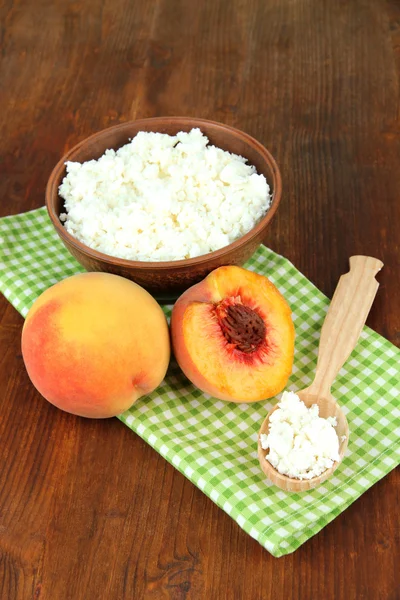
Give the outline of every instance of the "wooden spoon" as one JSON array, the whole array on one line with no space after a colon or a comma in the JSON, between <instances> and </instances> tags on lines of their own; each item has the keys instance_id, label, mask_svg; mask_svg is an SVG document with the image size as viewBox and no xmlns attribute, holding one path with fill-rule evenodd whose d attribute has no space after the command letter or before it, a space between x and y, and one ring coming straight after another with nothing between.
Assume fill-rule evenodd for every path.
<instances>
[{"instance_id":1,"label":"wooden spoon","mask_svg":"<svg viewBox=\"0 0 400 600\"><path fill-rule=\"evenodd\" d=\"M319 476L308 480L302 480L288 477L279 473L266 458L268 451L262 449L259 434L258 441L258 456L262 470L270 481L285 491L300 492L312 489L330 477L344 456L348 444L349 432L346 416L331 394L330 389L338 373L357 343L379 286L375 276L384 265L380 260L365 256L351 256L350 261L350 271L341 276L327 313L321 332L317 365L315 379L309 387L297 393L307 407L317 403L320 416L324 418L331 416L337 417L336 431L339 438L339 450L340 460ZM267 433L269 428L269 418L278 405L268 413L261 427L260 434Z\"/></svg>"}]
</instances>

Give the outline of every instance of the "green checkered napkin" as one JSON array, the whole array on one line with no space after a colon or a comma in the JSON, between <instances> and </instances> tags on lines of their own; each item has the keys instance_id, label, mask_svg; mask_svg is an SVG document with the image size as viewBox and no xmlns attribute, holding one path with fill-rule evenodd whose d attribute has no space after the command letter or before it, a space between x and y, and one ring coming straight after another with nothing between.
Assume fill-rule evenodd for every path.
<instances>
[{"instance_id":1,"label":"green checkered napkin","mask_svg":"<svg viewBox=\"0 0 400 600\"><path fill-rule=\"evenodd\" d=\"M365 491L399 463L399 350L372 330L364 328L359 343L337 378L333 388L333 395L340 400L349 422L350 440L346 457L332 478L315 490L301 494L292 494L281 491L267 482L259 466L257 456L257 433L265 416L277 399L251 404L237 404L213 400L190 384L173 361L164 382L153 394L140 400L120 417L121 421L141 437L225 511L247 532L275 556L282 556L295 550L343 511ZM23 316L40 293L56 282L83 269L66 250L53 229L44 207L24 214L0 219L0 290ZM315 370L319 335L329 300L287 260L262 246L245 266L268 276L278 287L292 307L297 336L294 368L287 389L296 391L310 384ZM169 317L171 306L164 306L165 313Z\"/></svg>"}]
</instances>

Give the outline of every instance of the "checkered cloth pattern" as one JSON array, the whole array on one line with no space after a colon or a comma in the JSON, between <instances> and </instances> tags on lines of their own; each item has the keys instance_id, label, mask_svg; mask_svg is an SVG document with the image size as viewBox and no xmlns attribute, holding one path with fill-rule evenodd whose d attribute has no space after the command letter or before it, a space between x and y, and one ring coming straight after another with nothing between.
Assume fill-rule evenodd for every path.
<instances>
[{"instance_id":1,"label":"checkered cloth pattern","mask_svg":"<svg viewBox=\"0 0 400 600\"><path fill-rule=\"evenodd\" d=\"M302 494L289 493L279 490L265 479L257 460L257 433L265 416L278 399L250 404L237 404L215 400L190 384L173 360L164 381L154 393L141 399L119 418L127 426L141 437L230 516L251 536L277 557L293 552L342 512L365 491L399 464L399 411L398 404L400 375L399 364L400 350L366 326L356 348L336 379L332 392L345 411L350 427L349 448L343 462L330 479L316 489ZM38 210L0 219L0 290L24 317L41 292L63 278L84 270L66 250L53 229L44 207ZM284 295L292 308L296 332L295 364L287 389L296 391L310 384L315 372L319 335L329 302L327 298L288 261L265 247L261 247L248 262L246 267L268 276ZM168 318L172 306L163 306Z\"/></svg>"}]
</instances>

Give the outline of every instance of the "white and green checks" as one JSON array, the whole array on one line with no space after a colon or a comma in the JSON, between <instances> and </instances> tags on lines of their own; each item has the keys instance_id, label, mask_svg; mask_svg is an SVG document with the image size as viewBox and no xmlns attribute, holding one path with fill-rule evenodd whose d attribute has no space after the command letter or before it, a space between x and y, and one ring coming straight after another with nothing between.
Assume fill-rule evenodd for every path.
<instances>
[{"instance_id":1,"label":"white and green checks","mask_svg":"<svg viewBox=\"0 0 400 600\"><path fill-rule=\"evenodd\" d=\"M360 341L336 380L332 393L340 400L349 422L350 440L346 457L331 479L318 488L305 494L288 494L269 484L260 469L257 457L257 433L266 413L277 400L246 404L236 404L213 400L190 384L172 360L165 381L153 394L140 400L128 411L120 416L121 421L140 436L180 471L227 513L247 532L276 557L291 553L331 521L371 486L399 464L399 411L398 404L400 375L399 364L400 351L386 340L368 328L364 328ZM54 231L45 209L40 209L0 220L0 290L23 316L40 293L54 283L83 269L68 253ZM295 391L310 384L315 369L319 334L329 302L325 296L288 261L262 246L245 266L268 276L278 287L292 307L297 336L294 369L287 389ZM165 313L169 316L171 306L164 306Z\"/></svg>"}]
</instances>

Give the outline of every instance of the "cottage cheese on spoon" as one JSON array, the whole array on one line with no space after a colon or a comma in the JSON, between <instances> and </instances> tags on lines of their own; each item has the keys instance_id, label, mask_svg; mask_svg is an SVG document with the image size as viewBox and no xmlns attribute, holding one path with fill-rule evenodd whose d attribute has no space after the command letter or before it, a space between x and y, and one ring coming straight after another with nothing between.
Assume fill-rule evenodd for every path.
<instances>
[{"instance_id":1,"label":"cottage cheese on spoon","mask_svg":"<svg viewBox=\"0 0 400 600\"><path fill-rule=\"evenodd\" d=\"M269 433L260 435L261 447L265 450L269 449L266 458L278 472L291 478L310 479L319 476L327 469L332 467L335 461L339 461L339 440L334 428L337 424L335 417L323 418L319 417L319 409L316 404L308 408L294 392L284 392L276 410L271 415L269 421Z\"/></svg>"}]
</instances>

